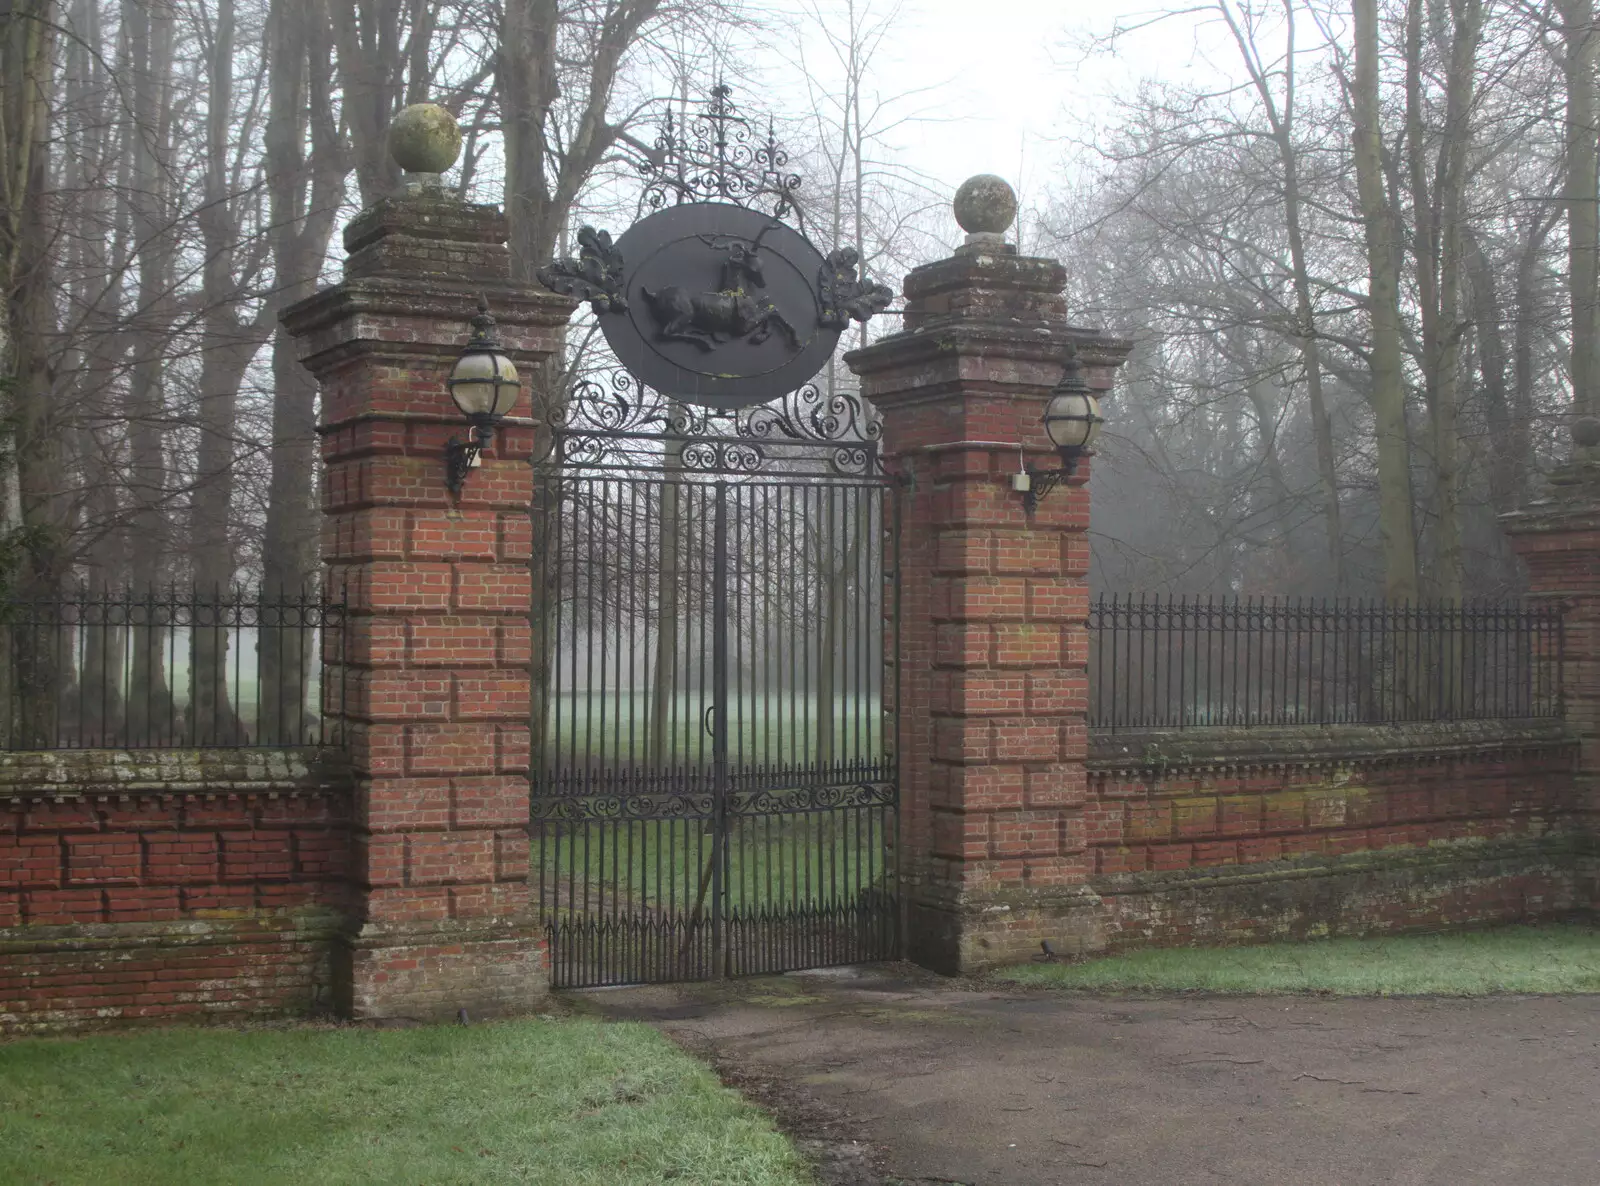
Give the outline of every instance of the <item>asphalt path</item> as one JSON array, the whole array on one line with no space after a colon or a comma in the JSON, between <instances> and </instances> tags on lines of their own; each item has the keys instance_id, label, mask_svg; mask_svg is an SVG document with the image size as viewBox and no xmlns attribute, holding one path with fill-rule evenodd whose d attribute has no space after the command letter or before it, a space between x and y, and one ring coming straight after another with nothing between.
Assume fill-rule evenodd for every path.
<instances>
[{"instance_id":1,"label":"asphalt path","mask_svg":"<svg viewBox=\"0 0 1600 1186\"><path fill-rule=\"evenodd\" d=\"M1365 999L1311 997L1101 996L1008 990L981 983L947 981L907 967L894 966L706 985L662 986L573 995L579 1010L650 1021L717 1065L726 1079L769 1108L817 1162L822 1180L832 1186L943 1183L1001 1186L1213 1183L1323 1186L1600 1185L1600 996Z\"/></svg>"}]
</instances>

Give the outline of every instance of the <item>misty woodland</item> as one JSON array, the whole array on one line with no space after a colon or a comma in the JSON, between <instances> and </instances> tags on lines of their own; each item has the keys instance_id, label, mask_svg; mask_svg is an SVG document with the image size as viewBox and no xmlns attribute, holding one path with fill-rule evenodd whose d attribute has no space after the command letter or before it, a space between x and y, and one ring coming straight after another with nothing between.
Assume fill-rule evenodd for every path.
<instances>
[{"instance_id":1,"label":"misty woodland","mask_svg":"<svg viewBox=\"0 0 1600 1186\"><path fill-rule=\"evenodd\" d=\"M897 98L876 85L872 57L896 36L893 6L865 3L780 13L736 0L448 3L320 0L15 0L4 8L0 266L6 291L4 505L7 580L35 591L70 583L301 586L316 579L315 387L276 328L277 311L315 286L342 218L397 184L384 144L388 121L407 102L438 100L458 115L467 134L458 192L506 207L517 276L528 279L568 242L576 222L632 210L662 111L767 60L791 90L750 82L777 108L822 248L857 243L870 271L894 279L947 230L944 186L897 165L897 146L940 112L937 94ZM1513 594L1519 581L1493 517L1525 500L1552 459L1562 420L1592 402L1597 370L1595 36L1589 0L1223 1L1164 19L1205 28L1216 77L1201 89L1155 81L1128 85L1092 131L1062 112L1058 153L1031 198L1024 249L1065 258L1075 318L1136 340L1106 438L1095 529L1102 588L1376 595L1397 599ZM1078 55L1115 54L1129 34L1104 29L1101 41L1064 47L1063 72ZM1028 80L1028 101L1049 103L1050 77Z\"/></svg>"}]
</instances>

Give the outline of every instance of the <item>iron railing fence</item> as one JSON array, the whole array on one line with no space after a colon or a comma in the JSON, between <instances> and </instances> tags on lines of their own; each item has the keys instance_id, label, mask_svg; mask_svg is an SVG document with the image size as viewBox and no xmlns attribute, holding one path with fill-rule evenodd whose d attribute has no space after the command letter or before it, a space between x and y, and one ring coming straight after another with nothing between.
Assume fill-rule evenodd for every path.
<instances>
[{"instance_id":1,"label":"iron railing fence","mask_svg":"<svg viewBox=\"0 0 1600 1186\"><path fill-rule=\"evenodd\" d=\"M339 744L345 696L345 604L314 590L269 594L241 589L79 589L0 602L0 750L36 750L254 746L282 748Z\"/></svg>"},{"instance_id":2,"label":"iron railing fence","mask_svg":"<svg viewBox=\"0 0 1600 1186\"><path fill-rule=\"evenodd\" d=\"M1370 723L1557 717L1561 714L1562 617L1558 607L1484 603L1396 605L1365 601L1161 596L1116 594L1095 599L1089 613L1090 726L1099 729Z\"/></svg>"}]
</instances>

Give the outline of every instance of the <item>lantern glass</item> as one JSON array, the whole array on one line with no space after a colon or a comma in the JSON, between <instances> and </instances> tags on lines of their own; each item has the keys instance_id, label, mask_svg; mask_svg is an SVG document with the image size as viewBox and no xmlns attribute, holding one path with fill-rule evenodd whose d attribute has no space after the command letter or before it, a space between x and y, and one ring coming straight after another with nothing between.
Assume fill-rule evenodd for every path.
<instances>
[{"instance_id":1,"label":"lantern glass","mask_svg":"<svg viewBox=\"0 0 1600 1186\"><path fill-rule=\"evenodd\" d=\"M516 403L519 392L519 380L514 364L505 354L493 349L469 349L455 362L448 384L451 395L458 408L470 419L498 419L509 413Z\"/></svg>"},{"instance_id":2,"label":"lantern glass","mask_svg":"<svg viewBox=\"0 0 1600 1186\"><path fill-rule=\"evenodd\" d=\"M1097 398L1088 392L1068 392L1055 395L1048 404L1044 417L1045 429L1053 445L1060 451L1081 452L1092 445L1103 422Z\"/></svg>"}]
</instances>

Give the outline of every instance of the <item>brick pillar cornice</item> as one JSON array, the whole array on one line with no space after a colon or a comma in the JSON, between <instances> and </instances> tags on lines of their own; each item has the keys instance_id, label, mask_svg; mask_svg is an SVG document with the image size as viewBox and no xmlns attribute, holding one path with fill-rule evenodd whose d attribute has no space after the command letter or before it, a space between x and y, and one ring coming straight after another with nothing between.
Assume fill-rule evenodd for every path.
<instances>
[{"instance_id":1,"label":"brick pillar cornice","mask_svg":"<svg viewBox=\"0 0 1600 1186\"><path fill-rule=\"evenodd\" d=\"M1070 323L1061 291L1067 277L1059 263L985 245L914 270L905 282L905 329L846 356L868 399L883 413L883 449L888 466L905 477L899 580L902 642L899 658L903 860L909 901L908 944L912 957L942 970L963 971L1024 958L1045 939L1064 952L1099 945L1097 900L1086 886L1087 591L1088 463L1029 514L1011 484L1022 463L1056 466L1041 420L1071 344L1077 348L1092 388L1108 389L1131 344Z\"/></svg>"},{"instance_id":2,"label":"brick pillar cornice","mask_svg":"<svg viewBox=\"0 0 1600 1186\"><path fill-rule=\"evenodd\" d=\"M345 279L285 310L282 320L321 389L323 556L332 588L343 591L351 610L342 668L344 730L356 783L356 916L346 954L344 1006L356 1016L440 1016L521 1011L533 1007L545 988L542 940L528 901L529 521L536 408L531 388L543 361L559 349L573 301L512 284L501 211L426 192L380 201L357 216L347 230ZM523 397L457 495L445 485L447 441L470 431L445 386L451 367L470 337L480 295L487 299L503 349L519 365Z\"/></svg>"},{"instance_id":3,"label":"brick pillar cornice","mask_svg":"<svg viewBox=\"0 0 1600 1186\"><path fill-rule=\"evenodd\" d=\"M382 199L355 217L343 235L348 254L343 280L287 308L280 321L299 344L300 361L323 383L322 431L326 432L350 420L387 412L459 424L461 419L442 382L470 335L470 323L480 296L487 299L502 347L521 369L525 393L515 412L524 417L530 413L529 383L534 367L556 349L576 303L572 299L511 283L504 216L497 207L472 205L430 193ZM346 389L331 380L356 365L409 367L440 381Z\"/></svg>"},{"instance_id":4,"label":"brick pillar cornice","mask_svg":"<svg viewBox=\"0 0 1600 1186\"><path fill-rule=\"evenodd\" d=\"M302 342L302 362L316 370L322 354L348 342L369 343L387 350L407 349L454 358L465 341L453 322L464 315L470 320L480 293L488 299L503 346L513 355L520 350L543 354L552 331L565 328L574 305L570 300L547 292L532 292L503 281L451 282L437 279L372 276L340 282L286 309L281 320L287 330ZM410 331L413 336L393 337L395 328Z\"/></svg>"},{"instance_id":5,"label":"brick pillar cornice","mask_svg":"<svg viewBox=\"0 0 1600 1186\"><path fill-rule=\"evenodd\" d=\"M502 347L518 366L525 390L508 424L528 423L532 407L530 380L558 342L574 306L570 300L545 292L532 292L504 282L456 283L435 279L373 276L343 282L298 303L283 313L283 325L299 341L301 362L324 385L319 430L325 434L352 421L387 415L397 419L430 420L462 430L463 419L448 395L444 380L471 334L470 322L480 296L488 300ZM339 384L338 377L352 368L411 368L421 382L377 389Z\"/></svg>"},{"instance_id":6,"label":"brick pillar cornice","mask_svg":"<svg viewBox=\"0 0 1600 1186\"><path fill-rule=\"evenodd\" d=\"M342 239L347 255L343 273L348 280L368 276L410 276L471 281L474 276L503 281L509 274L508 226L499 207L470 204L438 192L425 192L382 198L359 213L346 228Z\"/></svg>"},{"instance_id":7,"label":"brick pillar cornice","mask_svg":"<svg viewBox=\"0 0 1600 1186\"><path fill-rule=\"evenodd\" d=\"M1512 538L1514 549L1523 554L1545 550L1536 541L1555 534L1600 531L1600 460L1579 458L1560 465L1549 476L1545 493L1524 507L1500 516L1502 527Z\"/></svg>"},{"instance_id":8,"label":"brick pillar cornice","mask_svg":"<svg viewBox=\"0 0 1600 1186\"><path fill-rule=\"evenodd\" d=\"M1035 462L1052 451L1041 427L1043 410L1061 373L1067 346L1076 347L1091 389L1108 392L1132 344L1070 323L1062 293L1066 272L1056 260L1018 256L1009 247L1003 251L960 249L954 256L914 269L905 280L904 329L844 358L863 379L869 399L886 414L884 455L908 465L917 450L974 442L1004 442L1014 455L1019 443ZM931 406L943 409L939 421L890 414L905 409Z\"/></svg>"}]
</instances>

